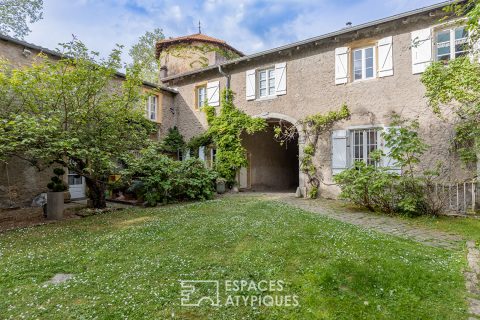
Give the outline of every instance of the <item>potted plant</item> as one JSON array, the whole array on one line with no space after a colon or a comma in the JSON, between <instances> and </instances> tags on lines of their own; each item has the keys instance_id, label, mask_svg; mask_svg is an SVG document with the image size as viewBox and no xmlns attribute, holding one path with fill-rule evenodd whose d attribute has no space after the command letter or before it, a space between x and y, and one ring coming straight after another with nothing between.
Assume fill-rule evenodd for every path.
<instances>
[{"instance_id":1,"label":"potted plant","mask_svg":"<svg viewBox=\"0 0 480 320\"><path fill-rule=\"evenodd\" d=\"M47 194L47 219L51 219L56 220L63 218L64 208L64 192L69 189L62 177L66 172L61 168L55 168L53 171L55 175L47 185L49 191Z\"/></svg>"},{"instance_id":2,"label":"potted plant","mask_svg":"<svg viewBox=\"0 0 480 320\"><path fill-rule=\"evenodd\" d=\"M226 189L226 179L222 178L217 178L216 183L216 190L218 194L222 194L225 193Z\"/></svg>"}]
</instances>

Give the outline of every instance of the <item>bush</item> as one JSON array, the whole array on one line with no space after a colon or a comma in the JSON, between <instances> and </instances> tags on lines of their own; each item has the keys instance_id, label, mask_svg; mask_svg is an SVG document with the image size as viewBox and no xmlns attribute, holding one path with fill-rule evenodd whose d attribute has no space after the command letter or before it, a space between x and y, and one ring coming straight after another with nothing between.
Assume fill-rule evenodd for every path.
<instances>
[{"instance_id":1,"label":"bush","mask_svg":"<svg viewBox=\"0 0 480 320\"><path fill-rule=\"evenodd\" d=\"M214 191L214 182L216 178L216 173L205 167L204 163L197 159L192 159L182 162L174 160L167 156L157 152L156 148L150 148L143 151L141 157L127 160L127 168L122 173L122 177L136 194L144 199L149 205L153 206L159 203L165 203L183 200L203 200L212 198Z\"/></svg>"},{"instance_id":2,"label":"bush","mask_svg":"<svg viewBox=\"0 0 480 320\"><path fill-rule=\"evenodd\" d=\"M178 169L178 176L173 180L174 188L177 191L176 198L180 200L204 200L213 198L215 187L215 182L217 175L215 172L205 167L204 162L193 158L182 162Z\"/></svg>"},{"instance_id":3,"label":"bush","mask_svg":"<svg viewBox=\"0 0 480 320\"><path fill-rule=\"evenodd\" d=\"M61 168L54 168L52 172L56 175L52 177L50 182L47 185L47 187L50 191L55 192L63 192L67 190L68 190L68 185L64 182L62 177L65 173L65 171Z\"/></svg>"},{"instance_id":4,"label":"bush","mask_svg":"<svg viewBox=\"0 0 480 320\"><path fill-rule=\"evenodd\" d=\"M335 176L334 181L342 187L340 197L367 208L372 211L377 210L390 214L401 214L411 216L426 214L437 215L441 213L445 207L445 203L440 195L434 189L433 179L439 175L436 171L428 171L420 172L416 170L416 166L420 161L420 156L428 149L417 133L418 125L416 121L407 122L395 116L393 124L403 126L391 128L388 132L382 132L382 137L390 151L386 156L381 150L371 153L372 158L379 164L381 158L387 156L395 161L402 170L401 174L396 173L391 167L384 167L377 165L368 165L363 162L356 162L354 166Z\"/></svg>"}]
</instances>

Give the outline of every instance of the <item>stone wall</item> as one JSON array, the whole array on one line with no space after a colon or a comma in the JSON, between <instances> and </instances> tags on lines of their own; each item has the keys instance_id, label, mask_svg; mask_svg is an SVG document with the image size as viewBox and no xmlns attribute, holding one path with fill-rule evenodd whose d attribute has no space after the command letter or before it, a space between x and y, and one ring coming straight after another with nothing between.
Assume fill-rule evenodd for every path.
<instances>
[{"instance_id":1,"label":"stone wall","mask_svg":"<svg viewBox=\"0 0 480 320\"><path fill-rule=\"evenodd\" d=\"M164 51L160 57L160 66L166 66L168 71L168 76L179 74L217 64L225 61L226 58L213 49L224 50L214 44L193 41L192 43L182 43L173 45Z\"/></svg>"},{"instance_id":2,"label":"stone wall","mask_svg":"<svg viewBox=\"0 0 480 320\"><path fill-rule=\"evenodd\" d=\"M393 111L406 118L419 118L421 135L432 148L423 159L422 166L431 168L439 161L446 163L448 168L445 172L453 179L461 179L471 176L471 172L464 170L457 157L451 150L450 142L454 133L452 127L432 113L424 97L425 91L420 81L421 75L412 75L411 56L411 32L437 24L441 16L440 12L432 17L428 13L371 27L314 43L305 47L283 50L222 68L231 75L231 88L236 93L235 103L240 109L253 116L272 112L283 114L296 119L302 119L309 115L338 109L343 103L347 104L352 113L351 120L339 123L336 129L345 129L352 126L367 125L388 125ZM360 40L369 40L376 41L389 35L393 36L393 54L394 72L393 76L339 85L335 85L335 48L347 46ZM217 70L210 70L170 82L171 86L178 87L179 93L174 100L178 115L178 126L187 139L199 134L207 127L204 112L194 110L194 89L196 83L219 80L223 89L226 84L225 78L220 75ZM269 67L281 62L287 62L287 94L270 99L246 101L246 85L245 72L251 69ZM338 192L338 188L327 184L332 184L330 136L325 136L319 143L318 157L314 160L320 168L326 183L320 187L324 196L335 196Z\"/></svg>"}]
</instances>

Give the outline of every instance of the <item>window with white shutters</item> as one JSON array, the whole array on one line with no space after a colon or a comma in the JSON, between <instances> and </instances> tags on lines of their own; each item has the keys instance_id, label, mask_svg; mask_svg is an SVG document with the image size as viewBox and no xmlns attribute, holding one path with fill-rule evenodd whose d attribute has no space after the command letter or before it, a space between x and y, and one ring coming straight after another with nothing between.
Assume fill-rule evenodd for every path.
<instances>
[{"instance_id":1,"label":"window with white shutters","mask_svg":"<svg viewBox=\"0 0 480 320\"><path fill-rule=\"evenodd\" d=\"M370 165L387 167L393 172L401 173L401 169L395 161L390 156L390 150L386 145L382 137L382 133L384 130L388 132L391 128L389 127L362 127L360 128L353 128L349 130L334 130L332 133L332 174L335 175L354 165L356 161L360 161ZM372 160L372 153L377 150L382 150L385 156L379 161Z\"/></svg>"},{"instance_id":2,"label":"window with white shutters","mask_svg":"<svg viewBox=\"0 0 480 320\"><path fill-rule=\"evenodd\" d=\"M261 98L274 96L276 95L275 76L275 68L269 68L267 69L259 70L257 75L258 81L258 97Z\"/></svg>"},{"instance_id":3,"label":"window with white shutters","mask_svg":"<svg viewBox=\"0 0 480 320\"><path fill-rule=\"evenodd\" d=\"M353 61L353 71L354 81L370 79L375 77L375 52L374 47L367 47L353 50L353 55L352 53Z\"/></svg>"},{"instance_id":4,"label":"window with white shutters","mask_svg":"<svg viewBox=\"0 0 480 320\"><path fill-rule=\"evenodd\" d=\"M358 161L362 161L369 165L376 165L376 162L371 158L371 153L379 148L379 133L378 129L374 128L367 128L369 129L354 130L350 131L351 137L352 163L352 164Z\"/></svg>"},{"instance_id":5,"label":"window with white shutters","mask_svg":"<svg viewBox=\"0 0 480 320\"><path fill-rule=\"evenodd\" d=\"M205 105L207 101L207 89L206 85L196 86L196 108L199 110L201 110Z\"/></svg>"}]
</instances>

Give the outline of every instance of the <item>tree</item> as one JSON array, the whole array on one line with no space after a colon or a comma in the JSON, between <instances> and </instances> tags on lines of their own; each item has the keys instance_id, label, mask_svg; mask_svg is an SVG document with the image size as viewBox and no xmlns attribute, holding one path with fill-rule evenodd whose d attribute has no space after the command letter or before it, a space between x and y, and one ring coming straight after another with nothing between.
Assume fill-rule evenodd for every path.
<instances>
[{"instance_id":1,"label":"tree","mask_svg":"<svg viewBox=\"0 0 480 320\"><path fill-rule=\"evenodd\" d=\"M78 40L62 45L64 49L63 58L55 62L44 56L39 56L33 65L22 69L10 70L5 62L0 71L0 92L2 96L0 103L0 160L8 161L11 157L20 157L40 169L44 169L55 163L67 167L85 178L94 207L101 208L106 207L105 196L106 182L109 174L117 168L118 159L135 150L139 150L147 144L149 134L153 132L155 126L145 117L138 69L128 69L126 78L123 82L116 77L116 70L121 66L120 59L121 49L116 47L107 59L98 60L98 53L91 52Z\"/></svg>"},{"instance_id":2,"label":"tree","mask_svg":"<svg viewBox=\"0 0 480 320\"><path fill-rule=\"evenodd\" d=\"M148 31L143 35L139 38L137 43L130 48L129 54L133 61L133 64L139 64L141 69L140 75L143 80L152 82L157 83L158 81L160 64L156 57L156 42L165 38L162 29L157 28L152 31Z\"/></svg>"},{"instance_id":3,"label":"tree","mask_svg":"<svg viewBox=\"0 0 480 320\"><path fill-rule=\"evenodd\" d=\"M454 141L463 160L468 163L473 163L477 160L478 173L480 173L480 83L480 70L478 44L480 40L479 24L480 12L480 2L476 0L471 0L464 2L459 2L447 7L447 11L459 16L467 16L467 26L471 40L469 44L471 56L458 58L447 63L441 62L433 63L422 76L422 82L426 88L426 96L434 112L441 116L446 112L453 113L454 117L450 118L455 122L456 135Z\"/></svg>"},{"instance_id":4,"label":"tree","mask_svg":"<svg viewBox=\"0 0 480 320\"><path fill-rule=\"evenodd\" d=\"M26 23L34 23L42 19L43 0L0 0L0 33L9 34L15 37L22 39L31 31Z\"/></svg>"}]
</instances>

